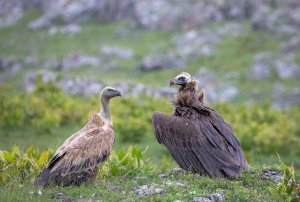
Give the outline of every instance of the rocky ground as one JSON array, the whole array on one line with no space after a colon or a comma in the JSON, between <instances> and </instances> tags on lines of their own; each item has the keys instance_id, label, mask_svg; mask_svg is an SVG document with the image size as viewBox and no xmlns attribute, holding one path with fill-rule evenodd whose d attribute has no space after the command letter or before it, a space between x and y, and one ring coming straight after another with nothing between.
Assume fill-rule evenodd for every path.
<instances>
[{"instance_id":1,"label":"rocky ground","mask_svg":"<svg viewBox=\"0 0 300 202\"><path fill-rule=\"evenodd\" d=\"M97 1L91 0L61 1L38 1L28 0L23 2L2 0L0 4L0 28L8 34L1 40L0 55L0 83L15 79L24 79L24 89L29 92L34 88L37 76L42 77L43 82L52 81L58 84L65 93L88 96L95 95L102 86L111 83L122 89L127 95L136 96L142 93L156 97L172 97L175 90L167 87L167 81L181 71L189 71L195 78L199 79L200 88L205 88L208 102L221 101L262 102L268 98L273 107L283 107L300 104L300 89L299 85L300 71L300 38L298 34L300 30L300 4L297 0L282 1L278 0L274 1L255 0L250 3L246 1L189 1L185 2L170 0L158 0L153 2L129 0L120 2L116 1ZM92 25L96 28L88 32L95 36L98 45L87 51L81 48L91 38L86 34ZM99 32L96 27L102 22L119 23L125 20L126 24L116 24L114 30ZM18 32L24 32L23 37L28 37L30 42L25 47L17 41L13 31ZM41 10L39 14L34 17L26 17L32 8ZM45 48L46 52L39 50L40 43L51 40ZM90 76L96 74L103 75L111 75L109 79L97 78ZM17 54L24 49L30 49L30 53ZM156 39L144 38L147 32L152 33L151 37ZM162 30L166 31L167 37L160 38ZM103 35L104 40L98 40L96 34ZM53 45L56 39L60 39L61 44ZM35 34L35 41L30 37L31 33ZM155 85L155 78L159 78L159 82ZM74 42L79 44L73 47ZM145 40L149 43L142 44ZM139 42L135 43L138 37ZM93 43L92 38L89 43ZM59 18L61 22L57 23Z\"/></svg>"},{"instance_id":2,"label":"rocky ground","mask_svg":"<svg viewBox=\"0 0 300 202\"><path fill-rule=\"evenodd\" d=\"M190 174L178 168L173 168L173 169L157 176L138 176L130 179L131 183L125 185L122 179L120 183L115 185L109 185L95 184L92 192L86 193L81 193L80 196L75 196L66 189L61 189L59 192L57 189L43 190L45 189L32 190L28 195L35 195L35 199L48 197L48 196L56 201L68 202L74 201L79 202L100 201L103 196L101 193L99 195L99 188L103 192L114 193L112 198L108 199L108 201L114 201L119 193L121 199L144 201L160 200L164 200L176 202L190 201L197 202L219 202L231 200L233 196L236 199L247 200L247 197L254 199L251 195L251 190L248 194L247 187L251 185L253 179L257 180L257 184L261 185L261 190L256 193L255 200L264 200L271 201L276 199L267 193L266 187L272 187L280 182L283 175L281 171L270 169L264 169L260 171L255 171L253 170L242 179L236 182L222 179L215 182L203 176ZM225 185L234 186L231 188L236 190L236 193L232 193L232 190ZM200 189L207 188L208 192L203 193ZM87 187L83 186L80 188L83 192ZM240 192L241 187L244 187L244 191ZM105 182L108 184L115 183L113 182ZM223 187L223 189L213 187ZM191 178L195 178L195 180L191 180Z\"/></svg>"}]
</instances>

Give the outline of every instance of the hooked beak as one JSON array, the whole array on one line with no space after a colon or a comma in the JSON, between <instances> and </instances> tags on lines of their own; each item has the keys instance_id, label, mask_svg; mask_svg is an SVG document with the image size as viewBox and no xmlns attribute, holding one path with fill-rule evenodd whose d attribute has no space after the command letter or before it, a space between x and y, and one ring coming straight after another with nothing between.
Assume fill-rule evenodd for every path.
<instances>
[{"instance_id":1,"label":"hooked beak","mask_svg":"<svg viewBox=\"0 0 300 202\"><path fill-rule=\"evenodd\" d=\"M171 81L170 79L170 87L173 85L177 85L177 80L176 79L172 79Z\"/></svg>"},{"instance_id":2,"label":"hooked beak","mask_svg":"<svg viewBox=\"0 0 300 202\"><path fill-rule=\"evenodd\" d=\"M116 90L116 96L118 96L122 97L122 95L120 91L118 90Z\"/></svg>"}]
</instances>

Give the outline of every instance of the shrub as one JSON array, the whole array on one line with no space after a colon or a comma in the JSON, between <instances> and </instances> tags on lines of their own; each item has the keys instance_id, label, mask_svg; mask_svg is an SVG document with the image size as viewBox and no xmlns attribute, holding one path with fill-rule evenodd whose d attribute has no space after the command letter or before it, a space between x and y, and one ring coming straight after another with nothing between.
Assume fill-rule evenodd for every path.
<instances>
[{"instance_id":1,"label":"shrub","mask_svg":"<svg viewBox=\"0 0 300 202\"><path fill-rule=\"evenodd\" d=\"M48 150L43 151L45 152L40 153L35 150L33 146L29 147L25 152L20 151L18 147L14 146L10 151L0 151L0 184L22 182L27 179L30 179L36 175L39 171L48 161L49 156L52 156L53 153L50 149L50 155Z\"/></svg>"},{"instance_id":2,"label":"shrub","mask_svg":"<svg viewBox=\"0 0 300 202\"><path fill-rule=\"evenodd\" d=\"M102 176L106 176L110 175L115 176L135 176L139 174L142 174L149 173L155 170L153 166L148 164L149 160L144 156L147 150L148 149L142 150L135 146L130 146L129 148L125 149L123 149L117 153L113 152L111 154L108 161L107 161L101 166L100 171L100 175Z\"/></svg>"},{"instance_id":3,"label":"shrub","mask_svg":"<svg viewBox=\"0 0 300 202\"><path fill-rule=\"evenodd\" d=\"M288 166L281 161L279 157L279 160L281 164L281 168L283 169L284 173L280 183L276 185L276 187L270 189L271 193L278 198L279 201L295 202L300 201L300 185L296 180L294 167L292 166Z\"/></svg>"}]
</instances>

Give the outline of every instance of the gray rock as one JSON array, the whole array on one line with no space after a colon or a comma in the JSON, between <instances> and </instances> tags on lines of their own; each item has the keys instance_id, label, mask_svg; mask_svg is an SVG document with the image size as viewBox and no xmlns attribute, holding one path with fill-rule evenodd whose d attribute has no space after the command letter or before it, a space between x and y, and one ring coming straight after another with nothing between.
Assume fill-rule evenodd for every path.
<instances>
[{"instance_id":1,"label":"gray rock","mask_svg":"<svg viewBox=\"0 0 300 202\"><path fill-rule=\"evenodd\" d=\"M166 191L161 188L156 184L148 184L150 185L145 185L132 188L131 192L135 192L139 197L144 197L142 196L157 194L161 194L166 193L164 192Z\"/></svg>"},{"instance_id":2,"label":"gray rock","mask_svg":"<svg viewBox=\"0 0 300 202\"><path fill-rule=\"evenodd\" d=\"M157 177L162 178L167 178L167 175L165 174L159 174L159 176Z\"/></svg>"},{"instance_id":3,"label":"gray rock","mask_svg":"<svg viewBox=\"0 0 300 202\"><path fill-rule=\"evenodd\" d=\"M299 33L299 28L298 23L300 23L299 14L300 8L290 9L294 7L289 8L289 7L282 6L275 9L273 9L269 7L264 7L261 9L257 9L251 20L253 29L257 30L258 29L265 30L282 35L282 36L287 35L294 35L298 33Z\"/></svg>"},{"instance_id":4,"label":"gray rock","mask_svg":"<svg viewBox=\"0 0 300 202\"><path fill-rule=\"evenodd\" d=\"M183 59L176 56L172 54L167 54L169 55L152 55L144 57L139 67L142 71L149 71L166 69L183 67L186 65L186 61Z\"/></svg>"},{"instance_id":5,"label":"gray rock","mask_svg":"<svg viewBox=\"0 0 300 202\"><path fill-rule=\"evenodd\" d=\"M56 200L54 201L65 202L71 202L75 200L73 198L66 195L62 193L55 193L52 195L52 199Z\"/></svg>"},{"instance_id":6,"label":"gray rock","mask_svg":"<svg viewBox=\"0 0 300 202\"><path fill-rule=\"evenodd\" d=\"M221 39L225 36L237 36L245 32L245 30L241 24L231 22L233 23L227 23L223 26L222 26L215 30L211 29L206 29L206 28L198 30L191 30L187 32L182 35L177 36L172 39L176 49L176 54L184 58L198 57L205 56L209 56L214 54L214 47L221 42Z\"/></svg>"},{"instance_id":7,"label":"gray rock","mask_svg":"<svg viewBox=\"0 0 300 202\"><path fill-rule=\"evenodd\" d=\"M86 55L79 53L72 53L68 55L62 60L61 66L61 70L68 70L76 68L78 68L85 65L96 66L100 64L101 63L101 59L100 56L94 56Z\"/></svg>"},{"instance_id":8,"label":"gray rock","mask_svg":"<svg viewBox=\"0 0 300 202\"><path fill-rule=\"evenodd\" d=\"M205 56L209 56L213 54L214 50L213 49L214 45L218 44L220 42L220 38L218 34L217 33L207 29L205 29L200 31L192 30L184 34L173 39L172 40L174 41L176 48L176 54L177 54L184 58L193 57Z\"/></svg>"},{"instance_id":9,"label":"gray rock","mask_svg":"<svg viewBox=\"0 0 300 202\"><path fill-rule=\"evenodd\" d=\"M294 37L292 38L288 41L285 43L281 45L281 50L285 53L296 52L294 51L300 50L300 37Z\"/></svg>"},{"instance_id":10,"label":"gray rock","mask_svg":"<svg viewBox=\"0 0 300 202\"><path fill-rule=\"evenodd\" d=\"M70 36L76 35L77 34L81 32L81 27L79 25L75 24L69 24L65 26L54 26L49 29L48 33L49 35L62 34L66 34Z\"/></svg>"},{"instance_id":11,"label":"gray rock","mask_svg":"<svg viewBox=\"0 0 300 202\"><path fill-rule=\"evenodd\" d=\"M144 0L140 1L137 1L135 7L135 18L137 26L149 29L162 29L168 31L176 29L189 29L202 26L210 22L214 22L222 20L223 16L217 6L214 2L206 3L202 1L177 1L161 0L151 1ZM178 22L182 22L179 25ZM201 12L198 11L201 10Z\"/></svg>"},{"instance_id":12,"label":"gray rock","mask_svg":"<svg viewBox=\"0 0 300 202\"><path fill-rule=\"evenodd\" d=\"M264 180L271 180L275 182L275 183L279 183L280 182L282 177L283 177L283 173L279 171L271 170L263 170L261 174L261 178Z\"/></svg>"},{"instance_id":13,"label":"gray rock","mask_svg":"<svg viewBox=\"0 0 300 202\"><path fill-rule=\"evenodd\" d=\"M172 186L173 185L185 188L189 187L188 186L180 182L172 181L166 181L162 183L164 184L162 185L167 186Z\"/></svg>"},{"instance_id":14,"label":"gray rock","mask_svg":"<svg viewBox=\"0 0 300 202\"><path fill-rule=\"evenodd\" d=\"M224 192L222 189L221 191L217 193L211 194L206 198L207 197L198 197L193 199L194 202L220 202L225 201L225 196L223 192Z\"/></svg>"},{"instance_id":15,"label":"gray rock","mask_svg":"<svg viewBox=\"0 0 300 202\"><path fill-rule=\"evenodd\" d=\"M132 97L137 97L143 94L158 99L158 98L167 97L171 98L172 97L176 94L176 90L173 88L162 88L148 87L142 84L135 83L121 82L113 82L112 80L111 84L114 86L115 86L122 91L124 95L128 95Z\"/></svg>"},{"instance_id":16,"label":"gray rock","mask_svg":"<svg viewBox=\"0 0 300 202\"><path fill-rule=\"evenodd\" d=\"M103 87L103 84L98 81L92 79L88 79L77 77L72 78L70 77L64 77L60 82L59 80L59 85L65 93L75 95L91 96L98 95Z\"/></svg>"},{"instance_id":17,"label":"gray rock","mask_svg":"<svg viewBox=\"0 0 300 202\"><path fill-rule=\"evenodd\" d=\"M106 186L107 189L111 191L115 191L113 192L119 191L119 187L118 186L110 185L111 186Z\"/></svg>"},{"instance_id":18,"label":"gray rock","mask_svg":"<svg viewBox=\"0 0 300 202\"><path fill-rule=\"evenodd\" d=\"M45 83L50 82L56 82L57 80L57 75L55 73L47 71L43 71L39 72L30 72L25 75L24 84L25 90L28 92L30 92L34 90L36 86L37 80L38 78L42 79L40 80Z\"/></svg>"},{"instance_id":19,"label":"gray rock","mask_svg":"<svg viewBox=\"0 0 300 202\"><path fill-rule=\"evenodd\" d=\"M12 70L14 66L21 66L21 65L18 60L13 57L0 56L0 71L5 72L15 72Z\"/></svg>"},{"instance_id":20,"label":"gray rock","mask_svg":"<svg viewBox=\"0 0 300 202\"><path fill-rule=\"evenodd\" d=\"M134 56L134 51L130 49L117 47L115 46L106 46L108 45L101 47L101 55L105 57L116 57L124 59L128 59Z\"/></svg>"},{"instance_id":21,"label":"gray rock","mask_svg":"<svg viewBox=\"0 0 300 202\"><path fill-rule=\"evenodd\" d=\"M197 197L193 199L193 202L211 202L213 201L208 198L202 197Z\"/></svg>"},{"instance_id":22,"label":"gray rock","mask_svg":"<svg viewBox=\"0 0 300 202\"><path fill-rule=\"evenodd\" d=\"M283 57L279 59L275 60L275 62L274 66L275 66L278 77L282 79L299 78L300 76L300 66L294 62L294 60L293 56L289 55L284 57Z\"/></svg>"},{"instance_id":23,"label":"gray rock","mask_svg":"<svg viewBox=\"0 0 300 202\"><path fill-rule=\"evenodd\" d=\"M299 87L289 88L284 87L282 84L278 83L279 84L274 85L273 91L272 106L274 108L283 108L298 105L300 105L300 89Z\"/></svg>"},{"instance_id":24,"label":"gray rock","mask_svg":"<svg viewBox=\"0 0 300 202\"><path fill-rule=\"evenodd\" d=\"M79 22L83 20L86 16L90 16L95 13L98 7L98 1L96 0L79 0L73 1L58 0L54 1L44 1L43 7L44 11L43 15L37 19L29 23L28 27L31 29L38 29L50 26L53 23L55 19L60 18L62 19L66 22Z\"/></svg>"},{"instance_id":25,"label":"gray rock","mask_svg":"<svg viewBox=\"0 0 300 202\"><path fill-rule=\"evenodd\" d=\"M289 16L293 24L294 24L299 27L300 27L300 6L295 8L289 12Z\"/></svg>"},{"instance_id":26,"label":"gray rock","mask_svg":"<svg viewBox=\"0 0 300 202\"><path fill-rule=\"evenodd\" d=\"M208 71L208 69L204 68L200 68L194 77L199 80L199 87L205 89L205 100L208 102L214 102L219 101L217 102L224 101L229 101L235 98L239 93L239 91L237 87L227 82L221 80L212 72Z\"/></svg>"},{"instance_id":27,"label":"gray rock","mask_svg":"<svg viewBox=\"0 0 300 202\"><path fill-rule=\"evenodd\" d=\"M177 167L175 168L174 168L167 174L169 175L173 175L181 173L185 173L186 171L181 168Z\"/></svg>"},{"instance_id":28,"label":"gray rock","mask_svg":"<svg viewBox=\"0 0 300 202\"><path fill-rule=\"evenodd\" d=\"M15 24L22 19L23 15L23 9L18 7L14 7L11 11L7 12L6 15L2 15L2 17L0 14L0 29L6 27L11 26Z\"/></svg>"},{"instance_id":29,"label":"gray rock","mask_svg":"<svg viewBox=\"0 0 300 202\"><path fill-rule=\"evenodd\" d=\"M264 79L269 78L272 74L272 73L276 74L279 78L284 79L298 78L300 75L300 67L299 65L295 63L294 58L292 55L283 55L280 57L278 57L270 52L264 52L256 55L252 65L251 68L249 76L252 79Z\"/></svg>"},{"instance_id":30,"label":"gray rock","mask_svg":"<svg viewBox=\"0 0 300 202\"><path fill-rule=\"evenodd\" d=\"M223 191L222 191L218 193L216 193L209 195L209 198L212 200L210 201L217 202L225 201L225 197Z\"/></svg>"},{"instance_id":31,"label":"gray rock","mask_svg":"<svg viewBox=\"0 0 300 202\"><path fill-rule=\"evenodd\" d=\"M258 53L255 57L251 67L250 74L251 75L249 75L251 79L263 79L268 78L271 74L271 67L274 60L273 54L269 52L261 52L263 53Z\"/></svg>"},{"instance_id":32,"label":"gray rock","mask_svg":"<svg viewBox=\"0 0 300 202\"><path fill-rule=\"evenodd\" d=\"M39 18L33 21L32 21L28 24L28 28L33 30L47 27L51 25L53 17L50 15L44 15Z\"/></svg>"}]
</instances>

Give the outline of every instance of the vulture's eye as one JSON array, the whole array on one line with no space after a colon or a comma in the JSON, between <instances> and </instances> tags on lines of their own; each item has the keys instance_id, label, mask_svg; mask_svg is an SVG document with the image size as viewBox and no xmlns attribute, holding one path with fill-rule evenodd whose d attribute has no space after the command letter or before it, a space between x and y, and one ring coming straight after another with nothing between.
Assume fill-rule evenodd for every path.
<instances>
[{"instance_id":1,"label":"vulture's eye","mask_svg":"<svg viewBox=\"0 0 300 202\"><path fill-rule=\"evenodd\" d=\"M108 89L109 93L110 92L114 91L112 89Z\"/></svg>"},{"instance_id":2,"label":"vulture's eye","mask_svg":"<svg viewBox=\"0 0 300 202\"><path fill-rule=\"evenodd\" d=\"M182 76L178 78L178 80L183 81L185 78Z\"/></svg>"}]
</instances>

